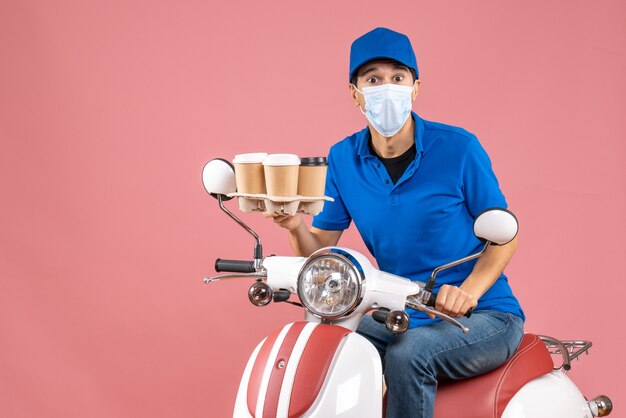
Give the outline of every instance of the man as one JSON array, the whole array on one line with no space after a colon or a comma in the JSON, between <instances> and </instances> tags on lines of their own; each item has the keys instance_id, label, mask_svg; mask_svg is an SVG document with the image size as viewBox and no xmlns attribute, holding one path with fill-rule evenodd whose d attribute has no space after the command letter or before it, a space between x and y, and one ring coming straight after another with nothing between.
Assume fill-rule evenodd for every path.
<instances>
[{"instance_id":1,"label":"man","mask_svg":"<svg viewBox=\"0 0 626 418\"><path fill-rule=\"evenodd\" d=\"M299 215L275 217L275 222L288 229L292 248L296 254L306 256L322 247L336 245L345 229L353 221L381 270L414 280L425 281L435 267L479 251L482 245L473 235L473 220L486 208L507 207L488 157L475 136L463 129L424 120L410 110L419 92L419 72L411 43L405 35L383 28L377 28L354 41L351 48L349 86L353 101L368 121L368 126L333 146L328 157L328 173L325 193L335 201L326 203L323 211L315 217L311 228L307 228ZM496 368L513 355L522 338L524 314L503 273L518 244L516 239L504 246L491 246L480 259L443 271L438 275L436 309L459 319L472 331L466 335L450 324L409 309L411 328L404 334L395 337L369 316L365 317L357 330L375 345L382 357L388 390L387 417L432 417L438 379L460 379L475 376ZM472 307L475 313L469 318L461 317Z\"/></svg>"}]
</instances>

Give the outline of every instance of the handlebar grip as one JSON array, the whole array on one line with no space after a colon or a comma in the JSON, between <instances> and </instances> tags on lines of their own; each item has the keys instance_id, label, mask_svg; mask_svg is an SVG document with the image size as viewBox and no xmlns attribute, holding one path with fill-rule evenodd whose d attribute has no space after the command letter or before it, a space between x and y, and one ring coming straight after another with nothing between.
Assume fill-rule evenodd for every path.
<instances>
[{"instance_id":1,"label":"handlebar grip","mask_svg":"<svg viewBox=\"0 0 626 418\"><path fill-rule=\"evenodd\" d=\"M434 308L436 306L435 305L437 294L431 293L430 297L426 305ZM467 312L464 315L465 317L470 318L473 312L474 308L469 308Z\"/></svg>"},{"instance_id":2,"label":"handlebar grip","mask_svg":"<svg viewBox=\"0 0 626 418\"><path fill-rule=\"evenodd\" d=\"M219 257L215 262L215 272L224 272L247 273L252 273L256 271L254 267L254 261L234 260L219 259Z\"/></svg>"}]
</instances>

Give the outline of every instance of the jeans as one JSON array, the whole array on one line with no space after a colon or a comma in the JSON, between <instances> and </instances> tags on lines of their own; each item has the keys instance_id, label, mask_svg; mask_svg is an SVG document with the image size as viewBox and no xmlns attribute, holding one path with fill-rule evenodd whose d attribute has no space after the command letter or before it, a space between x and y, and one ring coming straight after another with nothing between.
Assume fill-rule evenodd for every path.
<instances>
[{"instance_id":1,"label":"jeans","mask_svg":"<svg viewBox=\"0 0 626 418\"><path fill-rule=\"evenodd\" d=\"M465 335L460 328L443 321L430 325L410 329L404 334L394 335L387 331L384 325L374 321L371 316L364 317L356 331L367 338L379 351L383 365L387 387L387 418L409 417L414 418L432 418L438 380L470 378L491 371L506 362L515 352L523 336L523 320L514 314L490 310L474 311L470 318L463 317L458 320L471 330Z\"/></svg>"}]
</instances>

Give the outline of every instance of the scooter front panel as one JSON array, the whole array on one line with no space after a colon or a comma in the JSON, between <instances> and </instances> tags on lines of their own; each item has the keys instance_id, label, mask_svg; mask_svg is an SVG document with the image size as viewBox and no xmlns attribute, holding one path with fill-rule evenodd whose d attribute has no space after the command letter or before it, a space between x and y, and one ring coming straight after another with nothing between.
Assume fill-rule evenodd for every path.
<instances>
[{"instance_id":1,"label":"scooter front panel","mask_svg":"<svg viewBox=\"0 0 626 418\"><path fill-rule=\"evenodd\" d=\"M258 354L266 339L265 339L258 344L250 357L244 370L237 394L233 416L237 418L253 418L253 414L249 411L247 400L247 393L251 372Z\"/></svg>"},{"instance_id":2,"label":"scooter front panel","mask_svg":"<svg viewBox=\"0 0 626 418\"><path fill-rule=\"evenodd\" d=\"M380 418L382 414L382 387L383 383L382 368L379 354L372 344L360 334L351 333L345 336L335 355L322 387L314 403L303 417L310 418L318 418L339 417Z\"/></svg>"},{"instance_id":3,"label":"scooter front panel","mask_svg":"<svg viewBox=\"0 0 626 418\"><path fill-rule=\"evenodd\" d=\"M284 379L280 391L278 405L277 416L287 416L289 410L296 373L298 371L300 362L305 350L309 343L311 336L316 329L318 323L312 323L302 322L306 324L294 346L291 356L287 364Z\"/></svg>"},{"instance_id":4,"label":"scooter front panel","mask_svg":"<svg viewBox=\"0 0 626 418\"><path fill-rule=\"evenodd\" d=\"M271 370L265 395L265 400L263 406L263 417L276 417L278 412L279 402L282 390L283 382L287 387L289 382L284 382L285 373L288 365L298 365L301 352L294 350L296 344L302 338L299 338L306 324L305 322L297 322L292 324L283 341L279 348ZM294 370L295 366L290 369Z\"/></svg>"},{"instance_id":5,"label":"scooter front panel","mask_svg":"<svg viewBox=\"0 0 626 418\"><path fill-rule=\"evenodd\" d=\"M307 412L316 400L325 382L332 363L336 357L340 347L346 336L351 334L350 330L339 326L323 324L316 324L316 328L307 342L292 382L285 382L285 387L291 383L292 387L286 387L287 391L284 398L289 400L288 417L300 417Z\"/></svg>"},{"instance_id":6,"label":"scooter front panel","mask_svg":"<svg viewBox=\"0 0 626 418\"><path fill-rule=\"evenodd\" d=\"M289 376L294 375L301 356L309 338L316 325L303 322L290 323L275 332L267 338L254 362L247 390L248 411L255 417L273 417L280 416L279 405L283 384L289 384L292 377L286 382L284 380L287 369L289 369Z\"/></svg>"},{"instance_id":7,"label":"scooter front panel","mask_svg":"<svg viewBox=\"0 0 626 418\"><path fill-rule=\"evenodd\" d=\"M304 415L316 401L321 390L327 379L327 372L335 360L338 350L347 334L352 334L348 329L338 326L304 322L296 322L279 329L259 344L249 361L244 372L238 394L234 413L234 417L255 417L259 418L280 417L299 417Z\"/></svg>"},{"instance_id":8,"label":"scooter front panel","mask_svg":"<svg viewBox=\"0 0 626 418\"><path fill-rule=\"evenodd\" d=\"M261 416L268 382L271 374L271 368L282 342L292 325L288 324L282 328L277 330L265 339L255 359L249 376L246 376L248 381L247 388L247 404L249 411L252 416ZM259 415L259 407L261 411L261 415Z\"/></svg>"}]
</instances>

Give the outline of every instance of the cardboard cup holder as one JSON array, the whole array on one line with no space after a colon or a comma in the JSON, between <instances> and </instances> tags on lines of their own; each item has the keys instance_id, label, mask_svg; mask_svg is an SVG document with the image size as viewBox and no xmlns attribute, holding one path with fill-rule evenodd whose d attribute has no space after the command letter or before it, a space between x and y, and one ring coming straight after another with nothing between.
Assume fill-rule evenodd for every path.
<instances>
[{"instance_id":1,"label":"cardboard cup holder","mask_svg":"<svg viewBox=\"0 0 626 418\"><path fill-rule=\"evenodd\" d=\"M331 198L326 196L313 197L303 196L284 197L282 196L272 196L264 194L230 193L227 197L237 197L240 210L245 213L256 211L263 212L271 216L290 215L294 216L297 212L301 212L311 215L316 215L322 211L325 201L335 201Z\"/></svg>"}]
</instances>

